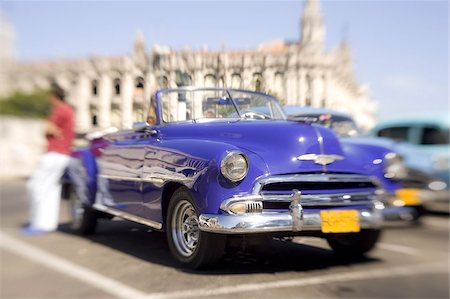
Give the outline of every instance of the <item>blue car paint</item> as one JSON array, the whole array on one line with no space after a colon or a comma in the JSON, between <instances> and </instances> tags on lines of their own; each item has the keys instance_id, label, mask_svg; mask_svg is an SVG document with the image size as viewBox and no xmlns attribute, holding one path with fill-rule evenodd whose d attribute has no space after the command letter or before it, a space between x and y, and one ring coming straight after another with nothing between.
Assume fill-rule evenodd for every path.
<instances>
[{"instance_id":1,"label":"blue car paint","mask_svg":"<svg viewBox=\"0 0 450 299\"><path fill-rule=\"evenodd\" d=\"M388 140L383 141L377 138L359 137L344 138L340 138L340 142L347 154L360 159L364 162L366 169L371 171L371 175L375 176L382 185L383 189L392 194L402 187L402 183L398 180L388 179L384 176L384 157L387 153L392 152L398 153L402 155L403 151L399 150L394 143ZM306 106L284 106L284 109L287 115L296 116L305 116L327 114L344 117L352 119L350 115L343 112L325 108L318 108ZM378 159L383 162L376 164L372 162ZM407 159L406 163L409 165Z\"/></svg>"},{"instance_id":2,"label":"blue car paint","mask_svg":"<svg viewBox=\"0 0 450 299\"><path fill-rule=\"evenodd\" d=\"M87 197L89 202L101 203L160 223L164 220L162 196L167 183L149 182L135 182L121 183L116 180L101 177L118 175L130 178L150 175L156 169L180 180L173 182L188 187L194 198L199 213L220 213L220 205L222 201L235 195L249 194L258 179L271 175L319 173L349 173L373 176L381 172L380 167L371 162L379 157L379 153L368 146L364 148L349 144L341 144L332 131L323 127L306 123L280 120L237 120L233 121L216 121L205 123L187 122L155 125L156 134L150 136L131 130L121 131L96 140L89 147L75 152L74 157L86 168ZM250 167L247 175L241 182L233 183L224 178L220 171L220 162L228 151L239 150L248 157ZM322 150L326 154L343 155L343 160L324 166L316 164L312 161L299 161L296 157L305 154L320 154ZM157 119L161 120L161 112L157 108ZM131 150L138 146L140 150ZM340 190L344 192L353 190Z\"/></svg>"}]
</instances>

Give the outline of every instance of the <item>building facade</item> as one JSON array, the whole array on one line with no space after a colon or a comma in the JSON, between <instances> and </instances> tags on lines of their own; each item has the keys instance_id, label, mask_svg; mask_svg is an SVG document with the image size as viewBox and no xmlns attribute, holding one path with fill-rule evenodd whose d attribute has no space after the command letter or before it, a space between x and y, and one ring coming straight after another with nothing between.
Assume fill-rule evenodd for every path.
<instances>
[{"instance_id":1,"label":"building facade","mask_svg":"<svg viewBox=\"0 0 450 299\"><path fill-rule=\"evenodd\" d=\"M181 86L227 87L248 89L264 91L275 95L286 105L307 105L332 108L351 114L362 128L369 129L375 124L377 107L374 101L369 97L367 88L357 83L353 74L349 45L345 42L332 51L325 51L325 30L318 0L306 0L300 22L300 38L298 42L273 41L261 44L254 50L237 51L229 50L224 51L192 50L175 51L165 47L155 46L148 52L142 34L137 34L132 54L116 57L91 57L86 59L28 63L10 63L6 69L6 75L1 78L3 88L0 92L7 93L15 90L30 91L39 88L46 88L52 80L57 81L68 92L68 101L76 108L76 130L81 134L110 127L129 128L134 121L144 120L150 103L151 95L156 89Z\"/></svg>"}]
</instances>

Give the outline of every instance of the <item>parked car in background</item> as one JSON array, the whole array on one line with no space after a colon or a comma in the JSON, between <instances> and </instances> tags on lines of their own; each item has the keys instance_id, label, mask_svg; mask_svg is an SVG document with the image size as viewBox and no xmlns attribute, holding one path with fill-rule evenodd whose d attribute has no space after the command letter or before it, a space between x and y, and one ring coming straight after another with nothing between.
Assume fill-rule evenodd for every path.
<instances>
[{"instance_id":1,"label":"parked car in background","mask_svg":"<svg viewBox=\"0 0 450 299\"><path fill-rule=\"evenodd\" d=\"M431 175L413 166L405 157L410 157L406 150L398 147L394 142L377 138L363 136L357 125L351 116L345 113L330 109L299 106L285 106L284 109L289 118L298 119L302 119L309 118L310 121L318 123L333 130L341 139L343 144L355 144L375 146L379 148L381 156L402 161L405 167L389 172L378 172L377 176L388 194L386 198L384 213L386 219L395 220L395 219L416 220L419 218L422 212L422 201L428 197L428 185L435 180Z\"/></svg>"},{"instance_id":2,"label":"parked car in background","mask_svg":"<svg viewBox=\"0 0 450 299\"><path fill-rule=\"evenodd\" d=\"M402 154L405 158L406 163L412 168L420 171L432 177L432 180L427 181L427 188L423 192L424 205L428 210L444 212L449 212L450 194L449 190L450 152L449 138L450 130L450 126L448 110L446 114L434 116L402 118L394 119L380 123L369 133L372 136L390 140Z\"/></svg>"},{"instance_id":3,"label":"parked car in background","mask_svg":"<svg viewBox=\"0 0 450 299\"><path fill-rule=\"evenodd\" d=\"M384 168L384 156L379 164L372 162L380 156L376 147L353 145L343 146L331 130L308 122L288 121L278 101L269 95L242 90L211 88L187 88L159 90L155 95L157 118L155 126L145 123L135 124L134 128L96 137L87 147L73 151L74 161L69 169L70 198L72 205L72 228L81 233L93 233L99 217L117 216L149 226L154 229L166 232L170 250L174 257L186 267L197 268L213 264L221 258L228 236L290 236L301 235L325 238L337 254L353 257L361 255L373 248L379 238L383 205L380 201L383 195L378 182L373 179L372 173ZM265 107L264 113L258 107Z\"/></svg>"}]
</instances>

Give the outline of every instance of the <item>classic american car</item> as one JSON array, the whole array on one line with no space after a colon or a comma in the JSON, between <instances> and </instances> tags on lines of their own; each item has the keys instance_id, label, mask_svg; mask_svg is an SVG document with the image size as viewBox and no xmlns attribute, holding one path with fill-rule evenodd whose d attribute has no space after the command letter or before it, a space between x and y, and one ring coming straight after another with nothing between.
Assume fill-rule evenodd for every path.
<instances>
[{"instance_id":1,"label":"classic american car","mask_svg":"<svg viewBox=\"0 0 450 299\"><path fill-rule=\"evenodd\" d=\"M426 156L416 150L411 150L411 146L383 138L379 138L368 136L364 136L351 116L345 113L331 109L305 106L285 106L284 109L289 118L296 119L308 117L313 118L315 122L332 129L341 139L341 141L344 145L349 143L366 144L384 149L383 155L389 155L397 159L403 160L404 168L395 170L396 173L378 173L379 179L387 193L385 197L385 208L383 212L386 219L393 220L401 219L408 220L418 220L422 213L423 202L428 203L433 202L432 198L438 197L442 197L442 192L438 192L429 188L429 186L436 185L436 175L424 167L430 168L433 165L428 154ZM380 125L375 128L372 135L376 134L378 127L381 131L384 125ZM389 130L385 128L381 133L385 133ZM421 167L416 167L420 164L424 165ZM422 163L425 161L430 163Z\"/></svg>"},{"instance_id":2,"label":"classic american car","mask_svg":"<svg viewBox=\"0 0 450 299\"><path fill-rule=\"evenodd\" d=\"M154 229L166 232L171 253L184 267L199 268L214 264L223 256L227 236L241 237L250 235L287 236L301 235L325 238L335 253L348 256L362 255L371 250L379 239L383 205L380 201L384 193L373 173L383 168L384 161L373 162L378 153L369 147L349 146L344 148L331 130L309 122L287 120L276 98L266 94L242 90L214 88L185 88L158 90L155 95L156 109L156 124L138 123L133 128L97 137L87 147L74 151L69 171L70 183L70 200L72 204L72 228L81 233L93 233L99 218L116 216L150 226ZM263 105L268 113L260 112Z\"/></svg>"},{"instance_id":3,"label":"classic american car","mask_svg":"<svg viewBox=\"0 0 450 299\"><path fill-rule=\"evenodd\" d=\"M450 202L450 147L449 143L450 131L450 122L448 112L441 115L432 115L417 117L407 117L388 120L381 123L371 130L370 135L394 144L405 157L406 162L410 167L421 171L434 178L427 181L427 188L421 191L425 208L429 210L448 213Z\"/></svg>"}]
</instances>

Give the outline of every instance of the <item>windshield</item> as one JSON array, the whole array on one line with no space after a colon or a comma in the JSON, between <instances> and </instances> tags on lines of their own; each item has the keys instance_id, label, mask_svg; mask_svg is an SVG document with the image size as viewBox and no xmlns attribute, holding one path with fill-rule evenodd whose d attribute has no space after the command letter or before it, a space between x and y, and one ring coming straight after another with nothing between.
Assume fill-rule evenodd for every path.
<instances>
[{"instance_id":1,"label":"windshield","mask_svg":"<svg viewBox=\"0 0 450 299\"><path fill-rule=\"evenodd\" d=\"M158 109L160 113L160 123L168 123L188 121L194 121L196 122L229 119L251 119L258 120L285 119L285 116L277 100L269 95L248 91L214 88L206 89L202 89L180 88L182 89L164 90L157 93Z\"/></svg>"},{"instance_id":2,"label":"windshield","mask_svg":"<svg viewBox=\"0 0 450 299\"><path fill-rule=\"evenodd\" d=\"M438 128L430 127L425 127L423 130L422 138L421 143L423 145L448 145L449 143L449 131L447 130L443 130Z\"/></svg>"}]
</instances>

